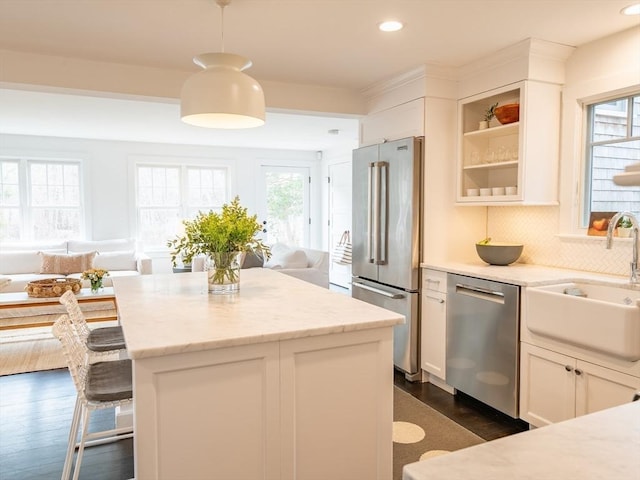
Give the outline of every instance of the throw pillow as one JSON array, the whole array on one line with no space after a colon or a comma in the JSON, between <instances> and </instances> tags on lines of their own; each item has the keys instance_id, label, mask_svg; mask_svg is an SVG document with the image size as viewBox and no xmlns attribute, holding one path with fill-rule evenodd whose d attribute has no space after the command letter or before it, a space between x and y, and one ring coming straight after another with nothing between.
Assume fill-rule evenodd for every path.
<instances>
[{"instance_id":1,"label":"throw pillow","mask_svg":"<svg viewBox=\"0 0 640 480\"><path fill-rule=\"evenodd\" d=\"M94 259L93 267L110 271L120 270L127 271L134 271L137 269L135 253L132 249L131 251L107 252L103 253L99 251Z\"/></svg>"},{"instance_id":2,"label":"throw pillow","mask_svg":"<svg viewBox=\"0 0 640 480\"><path fill-rule=\"evenodd\" d=\"M78 254L51 254L43 252L39 252L41 259L40 274L58 274L67 275L71 273L79 273L89 269L93 268L93 262L96 251Z\"/></svg>"},{"instance_id":3,"label":"throw pillow","mask_svg":"<svg viewBox=\"0 0 640 480\"><path fill-rule=\"evenodd\" d=\"M246 252L241 267L243 269L261 267L263 267L264 263L264 259L262 253Z\"/></svg>"},{"instance_id":4,"label":"throw pillow","mask_svg":"<svg viewBox=\"0 0 640 480\"><path fill-rule=\"evenodd\" d=\"M276 244L272 249L272 256L264 265L265 268L280 269L303 268L307 268L308 264L306 253L302 250L296 250L286 247L281 244Z\"/></svg>"}]
</instances>

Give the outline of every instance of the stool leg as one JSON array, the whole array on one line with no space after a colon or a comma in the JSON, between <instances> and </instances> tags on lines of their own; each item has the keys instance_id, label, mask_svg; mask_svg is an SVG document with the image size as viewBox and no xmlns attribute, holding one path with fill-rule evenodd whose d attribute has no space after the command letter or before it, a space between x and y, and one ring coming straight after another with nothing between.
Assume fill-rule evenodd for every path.
<instances>
[{"instance_id":1,"label":"stool leg","mask_svg":"<svg viewBox=\"0 0 640 480\"><path fill-rule=\"evenodd\" d=\"M85 445L85 441L88 429L90 416L90 409L85 405L83 405L82 424L82 429L76 462L74 471L73 480L78 480L81 464L83 454Z\"/></svg>"},{"instance_id":2,"label":"stool leg","mask_svg":"<svg viewBox=\"0 0 640 480\"><path fill-rule=\"evenodd\" d=\"M75 449L81 410L81 400L77 395L76 399L72 421L70 429L67 453L65 459L61 480L66 480L70 477L71 469L73 462L73 457Z\"/></svg>"}]
</instances>

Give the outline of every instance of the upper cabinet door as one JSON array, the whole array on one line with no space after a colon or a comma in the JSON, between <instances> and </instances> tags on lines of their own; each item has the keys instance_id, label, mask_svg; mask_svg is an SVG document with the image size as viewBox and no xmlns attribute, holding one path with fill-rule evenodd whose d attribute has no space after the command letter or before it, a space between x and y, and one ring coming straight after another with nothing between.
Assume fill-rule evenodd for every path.
<instances>
[{"instance_id":1,"label":"upper cabinet door","mask_svg":"<svg viewBox=\"0 0 640 480\"><path fill-rule=\"evenodd\" d=\"M368 145L379 144L388 141L415 136L423 136L425 131L424 125L425 109L425 98L418 98L389 108L388 107L370 114L361 119L361 145Z\"/></svg>"}]
</instances>

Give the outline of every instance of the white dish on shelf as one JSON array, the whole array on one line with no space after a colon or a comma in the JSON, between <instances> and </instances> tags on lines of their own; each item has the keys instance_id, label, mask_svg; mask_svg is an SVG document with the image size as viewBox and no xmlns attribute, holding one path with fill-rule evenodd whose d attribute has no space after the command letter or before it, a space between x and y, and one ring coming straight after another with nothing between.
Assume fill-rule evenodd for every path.
<instances>
[{"instance_id":1,"label":"white dish on shelf","mask_svg":"<svg viewBox=\"0 0 640 480\"><path fill-rule=\"evenodd\" d=\"M517 187L513 186L509 186L505 187L505 194L508 195L516 195L517 193Z\"/></svg>"},{"instance_id":2,"label":"white dish on shelf","mask_svg":"<svg viewBox=\"0 0 640 480\"><path fill-rule=\"evenodd\" d=\"M480 196L491 196L492 194L492 189L490 188L480 188Z\"/></svg>"},{"instance_id":3,"label":"white dish on shelf","mask_svg":"<svg viewBox=\"0 0 640 480\"><path fill-rule=\"evenodd\" d=\"M500 196L505 195L505 187L492 187L492 195L495 196Z\"/></svg>"},{"instance_id":4,"label":"white dish on shelf","mask_svg":"<svg viewBox=\"0 0 640 480\"><path fill-rule=\"evenodd\" d=\"M468 188L466 191L466 195L469 196L478 196L479 194L479 189L477 188Z\"/></svg>"}]
</instances>

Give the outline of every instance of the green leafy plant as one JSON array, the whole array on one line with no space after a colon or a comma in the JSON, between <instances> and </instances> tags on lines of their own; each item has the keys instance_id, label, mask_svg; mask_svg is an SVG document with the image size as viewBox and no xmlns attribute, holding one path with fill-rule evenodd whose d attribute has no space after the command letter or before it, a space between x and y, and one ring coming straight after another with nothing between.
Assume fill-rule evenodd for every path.
<instances>
[{"instance_id":1,"label":"green leafy plant","mask_svg":"<svg viewBox=\"0 0 640 480\"><path fill-rule=\"evenodd\" d=\"M495 116L495 109L498 105L498 102L496 102L487 109L484 114L484 121L490 122Z\"/></svg>"},{"instance_id":2,"label":"green leafy plant","mask_svg":"<svg viewBox=\"0 0 640 480\"><path fill-rule=\"evenodd\" d=\"M631 220L630 218L626 216L622 216L617 225L617 227L628 228L632 228L633 225Z\"/></svg>"},{"instance_id":3,"label":"green leafy plant","mask_svg":"<svg viewBox=\"0 0 640 480\"><path fill-rule=\"evenodd\" d=\"M167 242L167 246L171 248L171 260L173 265L177 266L177 258L180 257L184 263L190 263L195 255L204 254L211 257L215 253L248 252L262 253L265 258L270 258L270 249L257 236L263 227L258 223L256 215L250 216L245 208L240 205L239 197L237 195L231 203L223 205L221 212L199 212L195 219L183 221L185 233Z\"/></svg>"}]
</instances>

